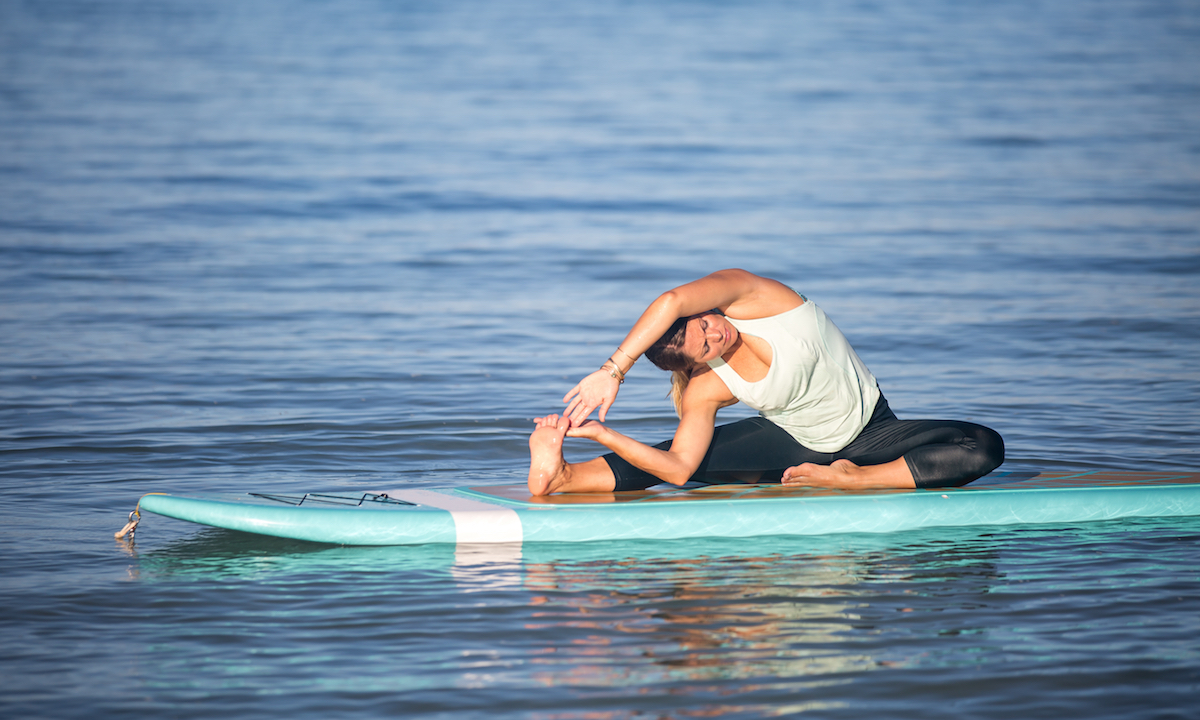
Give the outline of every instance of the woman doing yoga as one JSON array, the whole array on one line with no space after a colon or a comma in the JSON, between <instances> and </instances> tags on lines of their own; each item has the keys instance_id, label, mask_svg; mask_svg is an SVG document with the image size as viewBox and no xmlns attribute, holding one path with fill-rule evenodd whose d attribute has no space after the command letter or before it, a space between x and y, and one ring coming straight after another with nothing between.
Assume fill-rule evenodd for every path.
<instances>
[{"instance_id":1,"label":"woman doing yoga","mask_svg":"<svg viewBox=\"0 0 1200 720\"><path fill-rule=\"evenodd\" d=\"M784 284L740 270L730 268L663 293L645 311L608 361L567 393L565 414L538 418L530 439L531 459L528 481L530 493L635 491L663 481L679 486L692 479L714 482L759 482L847 489L961 486L992 471L1003 462L1004 444L997 432L973 423L943 420L900 420L892 413L873 376L823 310ZM655 365L674 374L672 394L680 420L672 440L649 447L602 424L626 373L643 353ZM563 437L591 438L612 452L584 463L566 463L562 450ZM715 427L716 411L741 400L761 415ZM597 408L599 422L587 418Z\"/></svg>"}]
</instances>

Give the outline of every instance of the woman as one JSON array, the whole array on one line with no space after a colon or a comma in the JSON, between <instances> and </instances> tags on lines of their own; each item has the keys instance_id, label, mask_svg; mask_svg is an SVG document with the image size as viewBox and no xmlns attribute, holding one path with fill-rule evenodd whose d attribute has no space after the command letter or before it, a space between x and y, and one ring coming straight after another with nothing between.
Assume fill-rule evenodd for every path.
<instances>
[{"instance_id":1,"label":"woman","mask_svg":"<svg viewBox=\"0 0 1200 720\"><path fill-rule=\"evenodd\" d=\"M969 422L925 420L901 421L891 411L874 378L833 323L814 304L780 282L731 268L665 292L651 304L602 368L586 377L565 396L566 414L538 418L530 439L531 457L528 485L534 496L558 492L606 492L641 489L663 481L680 486L693 477L709 481L764 482L849 489L961 486L992 471L1003 462L1003 441L995 431ZM651 448L602 425L626 373L643 353L657 366L673 372L673 397L680 420L674 439ZM595 439L613 452L585 463L566 463L561 450L564 436ZM714 428L717 410L742 400L761 415ZM599 422L586 419L598 407Z\"/></svg>"}]
</instances>

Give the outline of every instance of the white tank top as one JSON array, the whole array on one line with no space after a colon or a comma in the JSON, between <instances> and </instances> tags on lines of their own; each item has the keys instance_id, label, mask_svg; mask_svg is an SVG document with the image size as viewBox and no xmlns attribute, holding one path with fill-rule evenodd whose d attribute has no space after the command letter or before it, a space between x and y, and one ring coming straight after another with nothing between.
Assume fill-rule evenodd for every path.
<instances>
[{"instance_id":1,"label":"white tank top","mask_svg":"<svg viewBox=\"0 0 1200 720\"><path fill-rule=\"evenodd\" d=\"M842 333L813 302L806 300L801 306L775 316L751 320L727 319L740 332L765 340L771 346L772 356L768 374L758 382L745 382L721 357L708 363L736 398L785 430L805 447L818 452L836 452L851 442L870 421L880 394L876 380L851 347Z\"/></svg>"}]
</instances>

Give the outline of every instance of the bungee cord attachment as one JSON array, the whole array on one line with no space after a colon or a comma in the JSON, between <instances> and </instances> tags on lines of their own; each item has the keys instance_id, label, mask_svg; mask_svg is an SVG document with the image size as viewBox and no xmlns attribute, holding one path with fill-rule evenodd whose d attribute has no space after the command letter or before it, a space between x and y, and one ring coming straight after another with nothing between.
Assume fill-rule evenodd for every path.
<instances>
[{"instance_id":1,"label":"bungee cord attachment","mask_svg":"<svg viewBox=\"0 0 1200 720\"><path fill-rule=\"evenodd\" d=\"M129 541L134 541L136 530L141 518L140 513L140 502L139 507L129 513L128 517L128 521L122 529L114 534L115 539L126 539Z\"/></svg>"}]
</instances>

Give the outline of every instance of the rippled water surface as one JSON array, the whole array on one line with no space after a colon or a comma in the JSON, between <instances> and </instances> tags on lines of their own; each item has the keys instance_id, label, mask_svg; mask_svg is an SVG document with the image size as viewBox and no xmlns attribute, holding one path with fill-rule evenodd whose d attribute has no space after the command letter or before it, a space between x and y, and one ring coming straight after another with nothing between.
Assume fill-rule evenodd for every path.
<instances>
[{"instance_id":1,"label":"rippled water surface","mask_svg":"<svg viewBox=\"0 0 1200 720\"><path fill-rule=\"evenodd\" d=\"M808 538L471 548L334 548L248 536L149 517L132 546L111 539L142 493L450 487L523 481L531 417L555 410L568 386L605 359L656 293L721 267L739 266L784 280L819 302L854 343L901 417L956 417L986 423L1005 435L1009 470L1102 469L1196 471L1200 410L1200 4L1152 1L811 3L598 2L85 2L0 0L0 674L0 713L19 717L762 717L1192 717L1200 679L1200 526L1192 519ZM665 376L639 363L609 419L625 433L658 442L674 429ZM574 440L570 457L588 458L596 449Z\"/></svg>"}]
</instances>

